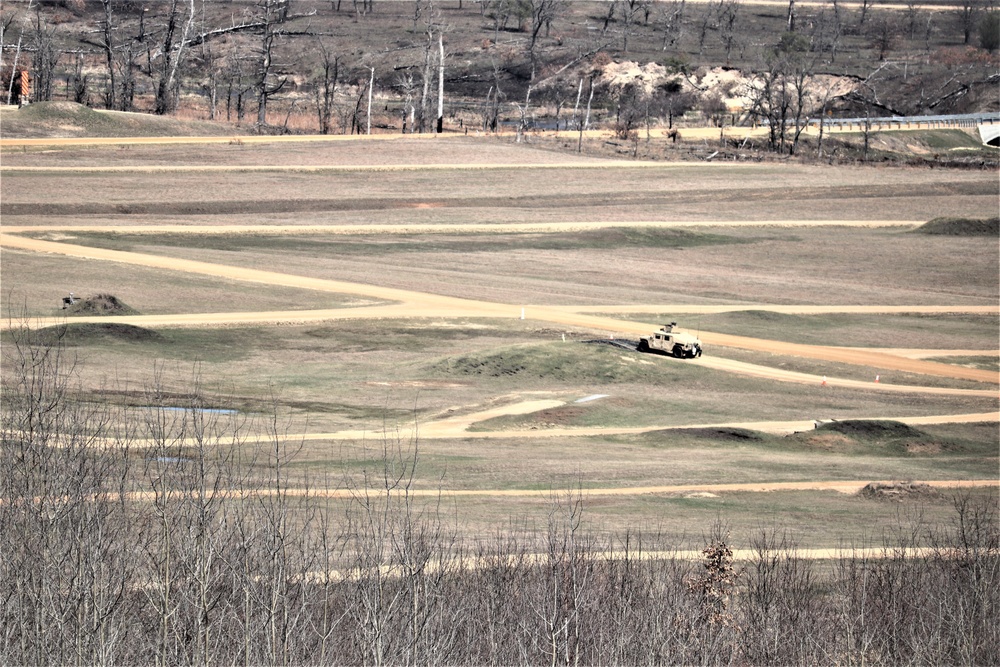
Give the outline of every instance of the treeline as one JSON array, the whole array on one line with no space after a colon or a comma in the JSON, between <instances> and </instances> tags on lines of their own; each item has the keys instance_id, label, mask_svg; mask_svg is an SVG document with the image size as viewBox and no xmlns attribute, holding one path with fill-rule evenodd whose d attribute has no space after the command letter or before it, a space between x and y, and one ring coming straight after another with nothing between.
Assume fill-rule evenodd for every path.
<instances>
[{"instance_id":1,"label":"treeline","mask_svg":"<svg viewBox=\"0 0 1000 667\"><path fill-rule=\"evenodd\" d=\"M122 111L142 109L169 115L182 108L217 121L250 122L260 131L288 131L292 114L308 115L308 132L367 132L372 93L377 95L377 124L406 132L434 132L441 112L435 93L446 83L449 113L483 117L483 129L495 131L501 114L514 119L544 105L548 114L579 105L584 87L596 104L621 118L621 107L634 103L638 91L601 81L601 61L657 63L666 69L661 81L643 80L642 107L657 106L658 85L684 82L701 100L705 117L719 122L726 111L725 98L738 94L752 99L738 122L796 122L833 113L851 117L953 113L990 107L998 77L995 53L1000 46L1000 14L987 0L962 0L946 11L933 11L915 3L888 9L868 0L847 6L836 3L789 6L772 14L757 13L740 0L688 4L683 1L613 0L586 3L561 0L434 0L332 0L250 0L231 2L112 0L22 0L0 10L1 94L8 103L20 99L20 71L30 71L30 101L66 100ZM738 68L758 79L741 91L698 83L698 71L712 65ZM786 151L784 135L770 148Z\"/></svg>"},{"instance_id":2,"label":"treeline","mask_svg":"<svg viewBox=\"0 0 1000 667\"><path fill-rule=\"evenodd\" d=\"M21 665L186 664L775 664L991 664L1000 653L1000 536L995 505L956 497L954 521L948 526L920 526L886 544L879 553L855 551L836 561L817 562L798 556L793 544L777 534L761 531L751 540L752 558L736 563L722 528L709 531L700 559L649 552L657 540L633 533L606 536L584 528L581 497L554 498L545 527L513 522L488 539L466 539L440 499L428 502L413 493L416 448L386 440L373 455L374 465L346 476L335 493L306 485L289 472L293 457L276 420L257 422L209 410L195 388L184 410L166 409L177 399L153 388L142 399L149 407L118 407L79 399L67 357L56 343L36 346L23 331L5 346L0 486L0 663Z\"/></svg>"}]
</instances>

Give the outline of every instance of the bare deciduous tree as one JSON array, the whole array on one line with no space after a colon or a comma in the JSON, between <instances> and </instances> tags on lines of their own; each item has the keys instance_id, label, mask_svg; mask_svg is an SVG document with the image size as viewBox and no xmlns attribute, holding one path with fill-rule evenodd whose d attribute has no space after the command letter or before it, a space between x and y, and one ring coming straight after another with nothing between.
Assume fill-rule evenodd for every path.
<instances>
[{"instance_id":1,"label":"bare deciduous tree","mask_svg":"<svg viewBox=\"0 0 1000 667\"><path fill-rule=\"evenodd\" d=\"M257 97L257 124L263 126L267 124L267 104L271 97L283 89L288 80L283 77L274 77L272 70L274 64L273 60L275 43L280 34L279 27L282 20L282 16L286 16L286 0L259 0L258 6L262 25L255 84L255 89Z\"/></svg>"},{"instance_id":2,"label":"bare deciduous tree","mask_svg":"<svg viewBox=\"0 0 1000 667\"><path fill-rule=\"evenodd\" d=\"M32 84L34 101L47 101L51 99L53 90L54 71L61 55L55 45L55 27L49 26L42 16L41 5L36 5L31 33L32 61Z\"/></svg>"},{"instance_id":3,"label":"bare deciduous tree","mask_svg":"<svg viewBox=\"0 0 1000 667\"><path fill-rule=\"evenodd\" d=\"M750 113L767 124L769 132L769 144L772 150L794 154L801 135L807 125L809 110L809 86L814 65L814 59L808 50L808 44L801 35L786 33L780 44L764 56L765 67L761 69L747 92L751 98Z\"/></svg>"},{"instance_id":4,"label":"bare deciduous tree","mask_svg":"<svg viewBox=\"0 0 1000 667\"><path fill-rule=\"evenodd\" d=\"M315 104L318 118L319 130L321 134L329 134L331 129L331 121L336 90L339 74L339 58L331 56L330 52L321 40L316 40L321 56L321 69L318 73L314 90Z\"/></svg>"},{"instance_id":5,"label":"bare deciduous tree","mask_svg":"<svg viewBox=\"0 0 1000 667\"><path fill-rule=\"evenodd\" d=\"M530 65L530 80L534 80L536 75L537 61L537 42L544 27L547 35L552 22L557 19L565 9L565 0L520 0L523 4L523 11L527 14L529 21L529 35L528 50Z\"/></svg>"},{"instance_id":6,"label":"bare deciduous tree","mask_svg":"<svg viewBox=\"0 0 1000 667\"><path fill-rule=\"evenodd\" d=\"M681 557L662 537L625 530L613 536L587 529L580 492L556 497L540 530L516 516L483 535L461 535L442 493L421 496L417 443L387 433L373 446L360 445L345 465L343 488L316 487L303 469L292 466L301 444L290 441L273 397L264 397L250 413L221 414L210 407L231 404L221 389L202 386L197 374L169 385L156 370L148 389L90 387L77 376L65 343L75 335L72 325L45 330L14 327L5 342L0 399L0 663L41 665L190 664L434 664L819 664L836 655L849 664L908 662L919 664L989 664L1000 649L996 612L1000 599L1000 535L995 492L956 495L950 522L935 525L918 516L882 537L881 549L851 550L820 568L803 559L779 527L750 534L751 557L738 565L726 529L717 523L699 544L701 559Z\"/></svg>"},{"instance_id":7,"label":"bare deciduous tree","mask_svg":"<svg viewBox=\"0 0 1000 667\"><path fill-rule=\"evenodd\" d=\"M194 24L196 13L194 0L188 0L182 13L181 0L171 0L165 19L162 38L155 96L155 114L167 114L175 109L178 92L177 73L182 64L185 49Z\"/></svg>"}]
</instances>

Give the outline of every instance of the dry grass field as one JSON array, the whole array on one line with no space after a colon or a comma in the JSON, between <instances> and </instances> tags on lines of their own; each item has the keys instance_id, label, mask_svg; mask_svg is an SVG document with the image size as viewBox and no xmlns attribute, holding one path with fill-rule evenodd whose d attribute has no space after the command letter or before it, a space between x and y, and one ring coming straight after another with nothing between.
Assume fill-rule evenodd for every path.
<instances>
[{"instance_id":1,"label":"dry grass field","mask_svg":"<svg viewBox=\"0 0 1000 667\"><path fill-rule=\"evenodd\" d=\"M111 293L139 313L139 317L65 318L67 351L75 357L80 395L148 409L144 387L159 385L165 405L184 405L197 381L208 405L255 419L273 412L299 452L292 469L301 483L337 488L351 474L376 464L382 440L419 445L418 488L526 492L527 496L448 496L449 513L473 535L490 534L514 516L543 522L551 493L576 486L591 490L587 506L596 527L640 526L676 538L699 536L717 517L732 525L736 541L758 525L784 526L805 546L831 546L876 537L918 511L933 520L950 512L949 490L892 503L831 491L697 493L697 485L837 480L995 480L1000 446L997 433L1000 243L996 237L931 236L913 230L936 216L987 217L996 213L999 192L994 172L784 164L624 164L472 138L241 145L111 146L3 151L2 296L10 330L19 318L62 318L62 296ZM900 362L894 371L850 359L824 360L809 354L707 345L704 360L685 362L580 341L632 337L672 318L691 331L827 348L869 348ZM984 414L968 423L916 424L905 434L813 432L811 419L918 419ZM254 324L210 325L213 313L262 313ZM768 307L830 307L829 314L777 313ZM690 492L627 493L630 488L689 485ZM13 332L4 332L4 371L10 371ZM538 399L548 407L521 414L518 406ZM975 377L949 377L949 369L978 369ZM733 307L733 313L699 313L706 306ZM936 362L933 376L918 365L927 356ZM971 493L997 495L996 484Z\"/></svg>"}]
</instances>

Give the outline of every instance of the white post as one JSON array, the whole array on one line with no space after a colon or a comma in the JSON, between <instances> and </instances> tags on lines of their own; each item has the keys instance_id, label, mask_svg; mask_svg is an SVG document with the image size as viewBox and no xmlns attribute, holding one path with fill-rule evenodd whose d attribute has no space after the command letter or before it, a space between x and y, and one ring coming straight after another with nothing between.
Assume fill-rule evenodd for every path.
<instances>
[{"instance_id":1,"label":"white post","mask_svg":"<svg viewBox=\"0 0 1000 667\"><path fill-rule=\"evenodd\" d=\"M526 319L525 318L525 310L522 306L520 318L522 320Z\"/></svg>"},{"instance_id":2,"label":"white post","mask_svg":"<svg viewBox=\"0 0 1000 667\"><path fill-rule=\"evenodd\" d=\"M370 67L371 71L369 88L368 93L367 125L367 134L370 135L371 133L371 120L372 98L372 94L374 79L374 67Z\"/></svg>"},{"instance_id":3,"label":"white post","mask_svg":"<svg viewBox=\"0 0 1000 667\"><path fill-rule=\"evenodd\" d=\"M444 62L443 35L439 33L440 64L439 62L439 86L437 126L437 133L443 133L443 107L444 85Z\"/></svg>"}]
</instances>

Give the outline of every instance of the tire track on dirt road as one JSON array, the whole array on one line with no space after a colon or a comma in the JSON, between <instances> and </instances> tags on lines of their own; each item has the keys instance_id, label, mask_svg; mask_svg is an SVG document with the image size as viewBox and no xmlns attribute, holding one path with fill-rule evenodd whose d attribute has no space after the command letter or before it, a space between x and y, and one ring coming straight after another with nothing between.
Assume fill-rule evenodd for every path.
<instances>
[{"instance_id":1,"label":"tire track on dirt road","mask_svg":"<svg viewBox=\"0 0 1000 667\"><path fill-rule=\"evenodd\" d=\"M0 247L12 248L206 275L227 279L337 293L358 295L389 301L396 301L418 307L425 315L515 318L520 309L515 306L349 282L315 278L262 270L48 241L0 233ZM870 367L997 384L1000 377L996 372L919 360L906 359L882 353L854 349L814 346L704 332L700 336L706 344L804 357ZM637 335L647 333L653 325L592 315L584 315L538 306L530 310L530 318L570 326ZM695 361L716 368L784 381L817 382L817 377L721 359L711 361L703 358ZM968 393L960 389L918 388L929 393ZM839 380L840 386L855 387L851 380ZM884 390L892 385L877 385Z\"/></svg>"}]
</instances>

